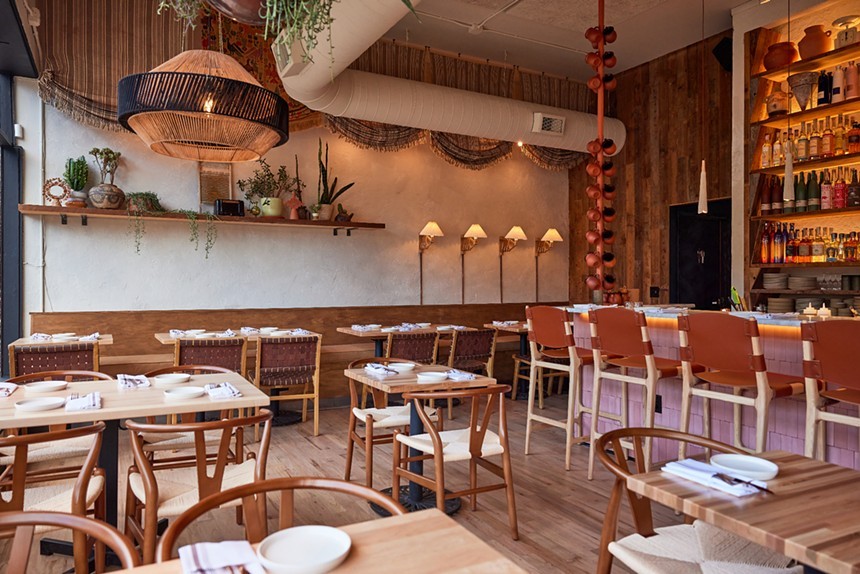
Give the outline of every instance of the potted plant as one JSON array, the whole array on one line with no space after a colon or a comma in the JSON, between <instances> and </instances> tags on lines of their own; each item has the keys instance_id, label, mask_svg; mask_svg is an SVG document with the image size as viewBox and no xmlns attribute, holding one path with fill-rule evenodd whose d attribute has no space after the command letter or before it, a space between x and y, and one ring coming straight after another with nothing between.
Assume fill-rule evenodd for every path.
<instances>
[{"instance_id":1,"label":"potted plant","mask_svg":"<svg viewBox=\"0 0 860 574\"><path fill-rule=\"evenodd\" d=\"M336 199L353 186L354 182L345 185L338 189L337 184L339 179L336 177L329 183L331 173L328 162L328 144L325 145L325 153L323 157L323 146L320 138L319 143L318 159L319 165L318 192L317 203L319 206L319 219L325 221L331 220L333 213L333 205Z\"/></svg>"},{"instance_id":2,"label":"potted plant","mask_svg":"<svg viewBox=\"0 0 860 574\"><path fill-rule=\"evenodd\" d=\"M76 159L72 158L67 159L65 170L62 177L72 190L71 195L74 201L83 202L84 208L87 197L87 193L82 191L88 182L89 170L86 158L83 155Z\"/></svg>"},{"instance_id":3,"label":"potted plant","mask_svg":"<svg viewBox=\"0 0 860 574\"><path fill-rule=\"evenodd\" d=\"M121 154L109 148L93 148L89 153L95 158L101 177L101 183L91 188L88 193L91 204L96 208L115 209L122 207L125 199L123 191L113 184L115 174Z\"/></svg>"},{"instance_id":4,"label":"potted plant","mask_svg":"<svg viewBox=\"0 0 860 574\"><path fill-rule=\"evenodd\" d=\"M316 203L308 207L308 209L310 213L310 219L315 221L320 219L319 218L320 204Z\"/></svg>"},{"instance_id":5,"label":"potted plant","mask_svg":"<svg viewBox=\"0 0 860 574\"><path fill-rule=\"evenodd\" d=\"M252 206L259 205L262 216L279 217L283 215L283 198L287 198L295 193L300 197L300 191L302 184L299 178L288 174L285 166L278 166L277 175L263 157L258 162L260 167L256 169L251 177L237 182L238 187L244 194L245 198Z\"/></svg>"}]
</instances>

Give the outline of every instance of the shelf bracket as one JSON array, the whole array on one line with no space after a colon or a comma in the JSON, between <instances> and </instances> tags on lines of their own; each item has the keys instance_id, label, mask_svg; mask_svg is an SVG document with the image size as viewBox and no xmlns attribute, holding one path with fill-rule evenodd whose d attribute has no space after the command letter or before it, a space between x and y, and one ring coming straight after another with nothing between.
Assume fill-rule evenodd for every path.
<instances>
[{"instance_id":1,"label":"shelf bracket","mask_svg":"<svg viewBox=\"0 0 860 574\"><path fill-rule=\"evenodd\" d=\"M88 224L88 220L87 215L81 215L81 225L83 226L87 226Z\"/></svg>"},{"instance_id":2,"label":"shelf bracket","mask_svg":"<svg viewBox=\"0 0 860 574\"><path fill-rule=\"evenodd\" d=\"M66 214L60 214L60 220L62 225L67 225L68 222Z\"/></svg>"},{"instance_id":3,"label":"shelf bracket","mask_svg":"<svg viewBox=\"0 0 860 574\"><path fill-rule=\"evenodd\" d=\"M352 231L357 229L359 228L344 227L340 227L338 228L333 228L333 234L334 236L338 236L338 231L345 231L347 237L350 237Z\"/></svg>"}]
</instances>

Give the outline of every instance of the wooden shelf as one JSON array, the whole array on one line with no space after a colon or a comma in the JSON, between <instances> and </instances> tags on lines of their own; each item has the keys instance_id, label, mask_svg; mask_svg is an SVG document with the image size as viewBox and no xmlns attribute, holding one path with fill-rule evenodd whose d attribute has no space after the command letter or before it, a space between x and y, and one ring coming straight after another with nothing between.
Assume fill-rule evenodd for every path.
<instances>
[{"instance_id":1,"label":"wooden shelf","mask_svg":"<svg viewBox=\"0 0 860 574\"><path fill-rule=\"evenodd\" d=\"M349 236L353 230L362 229L385 229L384 223L295 220L290 220L278 217L253 217L215 216L214 221L220 224L308 228L332 230L335 236L340 231L346 231ZM32 216L59 216L63 224L67 223L69 217L81 217L81 225L87 225L88 218L101 219L122 219L127 220L134 216L123 210L114 210L90 208L72 208L27 204L19 204L18 209L21 214ZM140 216L140 219L148 221L171 221L188 222L188 217L183 213L168 213L157 215L152 214ZM206 214L199 214L198 222L206 222Z\"/></svg>"},{"instance_id":2,"label":"wooden shelf","mask_svg":"<svg viewBox=\"0 0 860 574\"><path fill-rule=\"evenodd\" d=\"M820 289L804 290L776 289L752 288L751 293L782 295L819 295L856 296L860 296L860 291L846 290L824 290Z\"/></svg>"},{"instance_id":3,"label":"wooden shelf","mask_svg":"<svg viewBox=\"0 0 860 574\"><path fill-rule=\"evenodd\" d=\"M848 165L860 163L860 151L854 153L839 155L821 159L794 162L793 166L794 172L807 171L809 170ZM751 170L750 174L783 175L785 171L785 165Z\"/></svg>"},{"instance_id":4,"label":"wooden shelf","mask_svg":"<svg viewBox=\"0 0 860 574\"><path fill-rule=\"evenodd\" d=\"M826 53L808 60L801 60L790 65L772 70L760 72L751 76L751 80L760 79L765 79L773 81L782 81L787 79L790 70L792 75L796 73L807 72L816 72L827 68L831 68L838 64L852 60L860 59L860 42L858 42Z\"/></svg>"},{"instance_id":5,"label":"wooden shelf","mask_svg":"<svg viewBox=\"0 0 860 574\"><path fill-rule=\"evenodd\" d=\"M813 267L828 268L834 268L860 267L860 262L838 262L834 263L830 262L811 262L809 263L775 264L771 263L764 264L760 263L751 263L749 267L766 269L801 268Z\"/></svg>"},{"instance_id":6,"label":"wooden shelf","mask_svg":"<svg viewBox=\"0 0 860 574\"><path fill-rule=\"evenodd\" d=\"M751 123L751 127L768 127L783 130L790 124L792 128L798 128L801 123L806 123L818 119L835 116L839 114L844 114L846 123L851 114L860 115L860 97L837 103L824 105L802 111L798 111L788 114L779 115L767 118ZM831 124L831 128L836 127ZM850 124L846 129L850 129Z\"/></svg>"},{"instance_id":7,"label":"wooden shelf","mask_svg":"<svg viewBox=\"0 0 860 574\"><path fill-rule=\"evenodd\" d=\"M754 221L781 221L786 220L790 221L828 217L860 217L860 207L851 207L847 208L822 210L765 215L751 216L750 219Z\"/></svg>"}]
</instances>

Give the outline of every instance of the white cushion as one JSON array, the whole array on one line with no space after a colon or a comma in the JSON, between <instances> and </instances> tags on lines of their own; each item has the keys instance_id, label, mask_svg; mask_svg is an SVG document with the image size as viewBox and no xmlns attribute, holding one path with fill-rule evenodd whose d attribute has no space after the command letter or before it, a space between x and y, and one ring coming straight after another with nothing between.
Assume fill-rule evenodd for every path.
<instances>
[{"instance_id":1,"label":"white cushion","mask_svg":"<svg viewBox=\"0 0 860 574\"><path fill-rule=\"evenodd\" d=\"M443 461L455 461L468 460L472 458L469 447L470 428L443 431L439 433L443 446ZM412 448L428 454L436 454L431 436L427 433L412 436L401 434L397 434L397 440ZM497 434L487 429L481 449L481 456L485 457L503 454L504 449Z\"/></svg>"},{"instance_id":2,"label":"white cushion","mask_svg":"<svg viewBox=\"0 0 860 574\"><path fill-rule=\"evenodd\" d=\"M182 513L200 500L197 485L197 467L185 468L155 471L155 476L158 487L159 495L157 510L159 516L175 516ZM250 459L238 465L230 464L225 467L221 490L225 490L254 482L254 472L257 460ZM136 498L146 504L146 495L142 477L139 473L131 473L129 477L129 485ZM227 507L241 505L241 498L223 505Z\"/></svg>"},{"instance_id":3,"label":"white cushion","mask_svg":"<svg viewBox=\"0 0 860 574\"><path fill-rule=\"evenodd\" d=\"M646 538L636 533L609 544L609 551L637 574L685 574L699 572L706 574L787 574L802 573L802 566L790 566L792 559L702 521L697 521L692 525L679 525L655 529L656 535Z\"/></svg>"},{"instance_id":4,"label":"white cushion","mask_svg":"<svg viewBox=\"0 0 860 574\"><path fill-rule=\"evenodd\" d=\"M353 408L353 414L360 422L365 422L367 414L373 418L374 427L385 428L403 427L410 425L410 405L404 406L394 406L383 408L369 408L365 409ZM431 421L436 422L438 418L436 410L425 406L424 409Z\"/></svg>"}]
</instances>

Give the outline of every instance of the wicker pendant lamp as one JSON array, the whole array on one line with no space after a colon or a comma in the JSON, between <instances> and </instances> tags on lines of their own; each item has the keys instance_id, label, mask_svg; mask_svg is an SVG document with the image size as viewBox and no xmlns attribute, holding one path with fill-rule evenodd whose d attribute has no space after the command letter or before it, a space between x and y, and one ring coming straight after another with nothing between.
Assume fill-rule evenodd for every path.
<instances>
[{"instance_id":1,"label":"wicker pendant lamp","mask_svg":"<svg viewBox=\"0 0 860 574\"><path fill-rule=\"evenodd\" d=\"M234 59L220 52L205 50L187 50L148 72L124 77L118 84L118 120L126 128L134 132L155 152L172 157L197 161L232 162L257 160L269 150L286 142L289 137L288 103L277 94L265 89Z\"/></svg>"}]
</instances>

